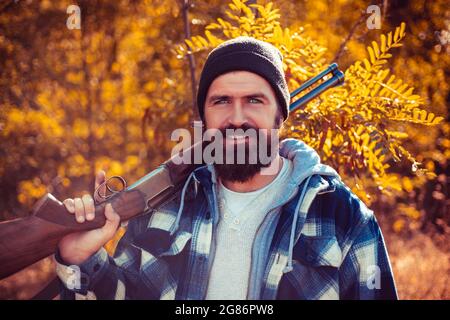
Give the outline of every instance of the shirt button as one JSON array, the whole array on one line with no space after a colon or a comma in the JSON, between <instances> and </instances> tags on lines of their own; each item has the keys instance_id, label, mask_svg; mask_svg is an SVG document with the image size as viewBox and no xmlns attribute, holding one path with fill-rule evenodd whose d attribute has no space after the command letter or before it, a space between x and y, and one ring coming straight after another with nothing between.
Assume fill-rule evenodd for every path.
<instances>
[{"instance_id":1,"label":"shirt button","mask_svg":"<svg viewBox=\"0 0 450 320\"><path fill-rule=\"evenodd\" d=\"M237 218L235 218L234 222L237 226L240 222L241 221Z\"/></svg>"}]
</instances>

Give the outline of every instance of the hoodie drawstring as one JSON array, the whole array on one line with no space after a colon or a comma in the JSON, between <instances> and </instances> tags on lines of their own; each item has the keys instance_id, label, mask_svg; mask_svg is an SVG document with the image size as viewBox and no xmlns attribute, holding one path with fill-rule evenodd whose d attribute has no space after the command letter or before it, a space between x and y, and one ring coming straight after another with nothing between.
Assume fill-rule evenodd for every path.
<instances>
[{"instance_id":1,"label":"hoodie drawstring","mask_svg":"<svg viewBox=\"0 0 450 320\"><path fill-rule=\"evenodd\" d=\"M306 180L305 184L302 191L300 198L298 202L295 210L294 213L293 221L291 229L289 246L288 255L288 262L284 269L283 268L283 273L285 273L289 272L293 270L293 265L292 261L294 242L296 225L297 223L299 212L300 207L303 202L304 198L309 182L310 178L311 180L312 175L310 175Z\"/></svg>"},{"instance_id":2,"label":"hoodie drawstring","mask_svg":"<svg viewBox=\"0 0 450 320\"><path fill-rule=\"evenodd\" d=\"M219 212L218 202L217 191L217 179L216 172L213 166L214 165L208 165L208 170L210 171L211 175L212 189L213 197L213 201L215 205L214 209L216 212L214 220L217 219Z\"/></svg>"},{"instance_id":3,"label":"hoodie drawstring","mask_svg":"<svg viewBox=\"0 0 450 320\"><path fill-rule=\"evenodd\" d=\"M181 194L180 206L178 210L177 215L172 232L170 233L171 237L177 230L179 226L179 221L180 221L184 206L184 200L186 191L192 177L194 177L194 172L195 171L191 172L186 181L183 187Z\"/></svg>"}]
</instances>

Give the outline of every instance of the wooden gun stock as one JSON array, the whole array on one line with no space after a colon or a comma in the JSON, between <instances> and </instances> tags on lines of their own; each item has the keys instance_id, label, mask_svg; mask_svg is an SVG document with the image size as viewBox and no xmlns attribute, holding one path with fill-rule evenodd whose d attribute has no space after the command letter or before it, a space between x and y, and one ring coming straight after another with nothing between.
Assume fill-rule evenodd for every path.
<instances>
[{"instance_id":1,"label":"wooden gun stock","mask_svg":"<svg viewBox=\"0 0 450 320\"><path fill-rule=\"evenodd\" d=\"M8 221L0 222L0 280L54 253L60 240L66 235L73 232L90 230L102 227L105 223L104 208L109 202L123 221L156 208L173 196L196 165L181 164L177 165L170 160L142 178L129 188L114 195L107 200L95 205L96 216L94 220L83 223L77 223L73 214L69 213L63 204L52 195L48 193L36 203L31 216Z\"/></svg>"}]
</instances>

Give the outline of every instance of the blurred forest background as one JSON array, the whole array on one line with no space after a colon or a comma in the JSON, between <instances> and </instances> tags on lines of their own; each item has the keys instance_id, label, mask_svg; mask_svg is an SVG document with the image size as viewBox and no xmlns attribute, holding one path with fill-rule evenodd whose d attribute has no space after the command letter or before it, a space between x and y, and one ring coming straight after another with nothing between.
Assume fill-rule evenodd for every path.
<instances>
[{"instance_id":1,"label":"blurred forest background","mask_svg":"<svg viewBox=\"0 0 450 320\"><path fill-rule=\"evenodd\" d=\"M346 85L329 91L289 118L284 135L303 139L320 153L322 160L336 168L349 186L375 211L384 233L401 299L450 299L450 202L449 197L450 117L450 12L448 1L404 0L363 1L337 0L333 1L281 0L274 1L184 0L51 1L47 0L3 0L0 6L0 221L28 215L37 199L49 191L60 200L93 191L93 177L97 170L104 169L108 176L121 175L131 182L151 171L169 156L174 143L170 141L170 133L177 128L188 128L195 115L194 99L197 80L207 53L223 40L242 34L252 35L276 44L283 53L290 91L334 61L346 72ZM50 257L0 282L0 299L28 299L54 276L54 264ZM66 10L71 4L81 7L81 29L68 29L67 20L73 15ZM369 5L378 5L380 16L368 10ZM112 253L115 245L112 241L107 246Z\"/></svg>"}]
</instances>

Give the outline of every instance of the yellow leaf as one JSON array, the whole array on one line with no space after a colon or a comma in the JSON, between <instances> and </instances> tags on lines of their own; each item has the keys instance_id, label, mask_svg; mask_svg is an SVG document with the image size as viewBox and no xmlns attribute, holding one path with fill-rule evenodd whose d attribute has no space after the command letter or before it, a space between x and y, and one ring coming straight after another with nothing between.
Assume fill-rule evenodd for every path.
<instances>
[{"instance_id":1,"label":"yellow leaf","mask_svg":"<svg viewBox=\"0 0 450 320\"><path fill-rule=\"evenodd\" d=\"M374 40L372 43L374 50L375 55L378 59L380 55L380 51L378 45Z\"/></svg>"},{"instance_id":2,"label":"yellow leaf","mask_svg":"<svg viewBox=\"0 0 450 320\"><path fill-rule=\"evenodd\" d=\"M372 64L375 63L376 59L375 60L375 55L373 50L369 45L367 48L369 54L370 60Z\"/></svg>"},{"instance_id":3,"label":"yellow leaf","mask_svg":"<svg viewBox=\"0 0 450 320\"><path fill-rule=\"evenodd\" d=\"M436 116L432 122L432 124L436 124L434 125L438 124L444 120L444 118L439 116L437 118Z\"/></svg>"},{"instance_id":4,"label":"yellow leaf","mask_svg":"<svg viewBox=\"0 0 450 320\"><path fill-rule=\"evenodd\" d=\"M383 33L381 36L381 49L380 49L383 54L386 50L386 37Z\"/></svg>"},{"instance_id":5,"label":"yellow leaf","mask_svg":"<svg viewBox=\"0 0 450 320\"><path fill-rule=\"evenodd\" d=\"M400 29L398 26L395 30L394 37L394 42L397 42L399 38Z\"/></svg>"},{"instance_id":6,"label":"yellow leaf","mask_svg":"<svg viewBox=\"0 0 450 320\"><path fill-rule=\"evenodd\" d=\"M402 21L400 28L400 37L404 37L405 36L405 32L406 24L403 22Z\"/></svg>"},{"instance_id":7,"label":"yellow leaf","mask_svg":"<svg viewBox=\"0 0 450 320\"><path fill-rule=\"evenodd\" d=\"M194 47L193 42L191 40L187 39L185 41L186 45L187 43L188 48L192 50Z\"/></svg>"}]
</instances>

